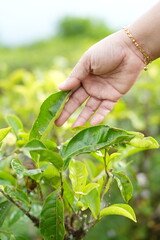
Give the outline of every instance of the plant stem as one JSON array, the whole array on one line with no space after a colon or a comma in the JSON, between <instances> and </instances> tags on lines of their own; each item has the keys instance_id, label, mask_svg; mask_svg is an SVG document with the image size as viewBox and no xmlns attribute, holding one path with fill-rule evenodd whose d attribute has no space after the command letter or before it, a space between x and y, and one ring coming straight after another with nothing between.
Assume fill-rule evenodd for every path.
<instances>
[{"instance_id":1,"label":"plant stem","mask_svg":"<svg viewBox=\"0 0 160 240\"><path fill-rule=\"evenodd\" d=\"M103 186L100 196L101 202L102 202L104 195L105 191L109 178L109 174L107 170L106 161L106 157L107 151L105 148L105 153L103 158L104 162L104 168L106 175L105 181L103 185Z\"/></svg>"},{"instance_id":2,"label":"plant stem","mask_svg":"<svg viewBox=\"0 0 160 240\"><path fill-rule=\"evenodd\" d=\"M63 181L62 172L60 170L60 174L61 184L61 196L63 200L64 187L63 189Z\"/></svg>"},{"instance_id":3,"label":"plant stem","mask_svg":"<svg viewBox=\"0 0 160 240\"><path fill-rule=\"evenodd\" d=\"M34 224L36 227L39 227L39 219L36 217L32 215L26 210L17 202L15 201L7 194L1 189L0 188L0 192L4 195L3 196L7 198L7 200L8 200L22 211Z\"/></svg>"},{"instance_id":4,"label":"plant stem","mask_svg":"<svg viewBox=\"0 0 160 240\"><path fill-rule=\"evenodd\" d=\"M36 185L38 186L39 194L40 194L40 198L43 203L44 199L42 191L40 184Z\"/></svg>"}]
</instances>

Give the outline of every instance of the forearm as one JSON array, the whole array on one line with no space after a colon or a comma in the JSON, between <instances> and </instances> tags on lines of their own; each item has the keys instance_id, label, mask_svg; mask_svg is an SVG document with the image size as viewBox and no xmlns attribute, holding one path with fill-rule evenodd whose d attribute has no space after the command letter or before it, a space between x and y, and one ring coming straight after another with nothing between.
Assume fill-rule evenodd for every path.
<instances>
[{"instance_id":1,"label":"forearm","mask_svg":"<svg viewBox=\"0 0 160 240\"><path fill-rule=\"evenodd\" d=\"M129 30L134 37L141 46L148 54L151 58L152 60L156 59L160 57L160 0L156 5L138 19L133 23L128 26Z\"/></svg>"}]
</instances>

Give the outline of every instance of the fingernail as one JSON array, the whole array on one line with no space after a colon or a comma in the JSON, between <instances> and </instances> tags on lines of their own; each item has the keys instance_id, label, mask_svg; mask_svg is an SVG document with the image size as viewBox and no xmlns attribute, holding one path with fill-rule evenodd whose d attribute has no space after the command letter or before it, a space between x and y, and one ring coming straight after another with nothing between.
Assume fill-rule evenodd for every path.
<instances>
[{"instance_id":1,"label":"fingernail","mask_svg":"<svg viewBox=\"0 0 160 240\"><path fill-rule=\"evenodd\" d=\"M59 86L59 88L64 88L66 84L66 82L62 82Z\"/></svg>"}]
</instances>

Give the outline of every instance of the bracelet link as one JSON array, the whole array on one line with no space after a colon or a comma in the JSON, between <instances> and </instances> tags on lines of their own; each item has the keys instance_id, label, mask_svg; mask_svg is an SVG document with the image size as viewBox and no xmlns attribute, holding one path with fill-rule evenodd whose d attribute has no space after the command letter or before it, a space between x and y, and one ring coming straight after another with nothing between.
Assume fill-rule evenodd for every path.
<instances>
[{"instance_id":1,"label":"bracelet link","mask_svg":"<svg viewBox=\"0 0 160 240\"><path fill-rule=\"evenodd\" d=\"M142 53L144 60L145 65L144 70L146 71L148 69L147 65L152 62L152 59L150 57L143 49L135 39L131 33L130 33L128 28L124 27L123 28L127 35L132 41L133 43L140 52Z\"/></svg>"}]
</instances>

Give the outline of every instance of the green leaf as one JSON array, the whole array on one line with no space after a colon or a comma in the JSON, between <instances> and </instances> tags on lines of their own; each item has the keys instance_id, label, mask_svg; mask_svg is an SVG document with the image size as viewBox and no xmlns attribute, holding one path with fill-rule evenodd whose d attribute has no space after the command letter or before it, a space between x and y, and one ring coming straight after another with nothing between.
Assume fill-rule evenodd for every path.
<instances>
[{"instance_id":1,"label":"green leaf","mask_svg":"<svg viewBox=\"0 0 160 240\"><path fill-rule=\"evenodd\" d=\"M70 172L69 176L71 180L72 184L73 191L78 194L83 194L83 190L86 184L86 182L88 174L85 164L79 161L72 160L70 163L69 168L69 172Z\"/></svg>"},{"instance_id":2,"label":"green leaf","mask_svg":"<svg viewBox=\"0 0 160 240\"><path fill-rule=\"evenodd\" d=\"M112 205L108 207L103 209L100 213L100 218L101 218L108 215L120 215L128 218L134 221L135 222L137 222L135 214L133 210L129 205L125 204L115 204L113 205Z\"/></svg>"},{"instance_id":3,"label":"green leaf","mask_svg":"<svg viewBox=\"0 0 160 240\"><path fill-rule=\"evenodd\" d=\"M50 163L49 164L47 163L46 167L42 175L41 175L43 180L47 180L53 188L58 189L59 186L60 188L60 183L61 185L60 180L61 180L59 171L58 170L55 166ZM40 168L42 169L46 166L45 165ZM44 162L40 162L41 165L41 163L44 164Z\"/></svg>"},{"instance_id":4,"label":"green leaf","mask_svg":"<svg viewBox=\"0 0 160 240\"><path fill-rule=\"evenodd\" d=\"M12 127L12 129L16 136L18 136L18 133L23 130L23 125L21 121L17 116L13 115L7 115L6 119L7 119L8 124Z\"/></svg>"},{"instance_id":5,"label":"green leaf","mask_svg":"<svg viewBox=\"0 0 160 240\"><path fill-rule=\"evenodd\" d=\"M19 239L15 238L15 236L10 232L4 230L0 230L0 240L17 240Z\"/></svg>"},{"instance_id":6,"label":"green leaf","mask_svg":"<svg viewBox=\"0 0 160 240\"><path fill-rule=\"evenodd\" d=\"M28 143L27 144L24 148L31 152L38 153L40 156L39 161L43 161L50 162L58 169L62 168L63 164L63 159L61 157L57 152L53 152L52 150L47 149L43 143L40 141L35 139L33 140L32 140Z\"/></svg>"},{"instance_id":7,"label":"green leaf","mask_svg":"<svg viewBox=\"0 0 160 240\"><path fill-rule=\"evenodd\" d=\"M39 169L27 170L20 162L18 159L14 159L11 161L11 165L12 167L15 171L18 177L19 178L23 178L23 176L29 176L36 175L43 172L41 171L43 170Z\"/></svg>"},{"instance_id":8,"label":"green leaf","mask_svg":"<svg viewBox=\"0 0 160 240\"><path fill-rule=\"evenodd\" d=\"M24 214L20 209L16 208L15 208L14 212L13 210L8 221L8 225L10 226L14 225L17 221L19 221L22 216L24 216Z\"/></svg>"},{"instance_id":9,"label":"green leaf","mask_svg":"<svg viewBox=\"0 0 160 240\"><path fill-rule=\"evenodd\" d=\"M63 202L58 192L56 191L55 191L48 196L44 203L43 208L41 213L40 222L40 229L41 233L45 240L53 239L56 240L63 240L64 238L65 229L64 226L64 211Z\"/></svg>"},{"instance_id":10,"label":"green leaf","mask_svg":"<svg viewBox=\"0 0 160 240\"><path fill-rule=\"evenodd\" d=\"M20 189L17 189L6 186L5 189L5 191L12 199L20 201L23 203L25 203L29 208L30 204L30 201L26 193Z\"/></svg>"},{"instance_id":11,"label":"green leaf","mask_svg":"<svg viewBox=\"0 0 160 240\"><path fill-rule=\"evenodd\" d=\"M159 144L158 143L155 139L151 137L146 137L142 138L138 137L140 138L137 137L136 139L136 137L132 139L130 143L131 145L137 148L142 148L144 150L150 149L159 148Z\"/></svg>"},{"instance_id":12,"label":"green leaf","mask_svg":"<svg viewBox=\"0 0 160 240\"><path fill-rule=\"evenodd\" d=\"M117 184L121 193L122 197L123 197L124 201L128 203L128 201L132 198L133 192L133 187L131 182L129 178L124 173L118 172L120 173L114 173L115 178L117 182Z\"/></svg>"},{"instance_id":13,"label":"green leaf","mask_svg":"<svg viewBox=\"0 0 160 240\"><path fill-rule=\"evenodd\" d=\"M16 185L16 179L10 174L6 172L0 171L0 181L1 179L6 181L7 185L11 185L9 184L13 185Z\"/></svg>"},{"instance_id":14,"label":"green leaf","mask_svg":"<svg viewBox=\"0 0 160 240\"><path fill-rule=\"evenodd\" d=\"M23 178L23 172L26 170L24 166L20 164L19 160L15 159L14 158L11 162L11 165L12 167L15 171L18 177L19 178Z\"/></svg>"},{"instance_id":15,"label":"green leaf","mask_svg":"<svg viewBox=\"0 0 160 240\"><path fill-rule=\"evenodd\" d=\"M83 197L85 202L85 206L87 202L87 204L92 213L93 217L96 219L100 212L100 196L97 189L93 189L93 190Z\"/></svg>"},{"instance_id":16,"label":"green leaf","mask_svg":"<svg viewBox=\"0 0 160 240\"><path fill-rule=\"evenodd\" d=\"M107 182L106 187L104 193L105 194L108 192L111 186L111 184L113 180L113 176L110 176Z\"/></svg>"},{"instance_id":17,"label":"green leaf","mask_svg":"<svg viewBox=\"0 0 160 240\"><path fill-rule=\"evenodd\" d=\"M25 149L27 149L29 151L34 151L47 149L46 148L45 146L41 141L34 139L32 140L25 145L24 148Z\"/></svg>"},{"instance_id":18,"label":"green leaf","mask_svg":"<svg viewBox=\"0 0 160 240\"><path fill-rule=\"evenodd\" d=\"M2 226L4 221L7 216L12 205L10 202L6 201L2 202L0 204L0 228Z\"/></svg>"},{"instance_id":19,"label":"green leaf","mask_svg":"<svg viewBox=\"0 0 160 240\"><path fill-rule=\"evenodd\" d=\"M72 206L73 209L74 207L74 194L71 188L67 182L68 181L64 181L63 183L63 187L64 191L63 196L64 200L70 205L68 206Z\"/></svg>"},{"instance_id":20,"label":"green leaf","mask_svg":"<svg viewBox=\"0 0 160 240\"><path fill-rule=\"evenodd\" d=\"M61 152L62 158L67 159L67 161L74 156L75 156L82 153L94 152L105 147L112 146L117 143L120 143L125 142L130 140L135 136L124 130L115 128L112 128L106 125L99 125L101 126L96 126L88 128L85 129L81 131L70 140L68 144L63 147Z\"/></svg>"},{"instance_id":21,"label":"green leaf","mask_svg":"<svg viewBox=\"0 0 160 240\"><path fill-rule=\"evenodd\" d=\"M114 158L114 161L121 161L123 159L127 158L127 157L139 152L151 149L159 148L159 144L158 143L154 138L150 137L145 137L141 134L139 132L139 135L137 134L128 144L123 144L118 148L118 152L120 155Z\"/></svg>"},{"instance_id":22,"label":"green leaf","mask_svg":"<svg viewBox=\"0 0 160 240\"><path fill-rule=\"evenodd\" d=\"M98 187L99 187L99 184L97 183L90 183L86 185L83 189L83 193L81 194L86 195L89 193L89 192Z\"/></svg>"},{"instance_id":23,"label":"green leaf","mask_svg":"<svg viewBox=\"0 0 160 240\"><path fill-rule=\"evenodd\" d=\"M10 131L11 129L11 127L6 128L0 129L0 142L5 138Z\"/></svg>"},{"instance_id":24,"label":"green leaf","mask_svg":"<svg viewBox=\"0 0 160 240\"><path fill-rule=\"evenodd\" d=\"M46 99L41 106L40 111L40 112L37 119L33 125L32 129L30 133L30 140L34 139L40 139L43 141L48 135L48 134L53 126L53 121L58 117L63 106L68 97L68 91L64 92L61 91L54 94L53 94Z\"/></svg>"},{"instance_id":25,"label":"green leaf","mask_svg":"<svg viewBox=\"0 0 160 240\"><path fill-rule=\"evenodd\" d=\"M16 236L16 240L28 240L23 236Z\"/></svg>"}]
</instances>

